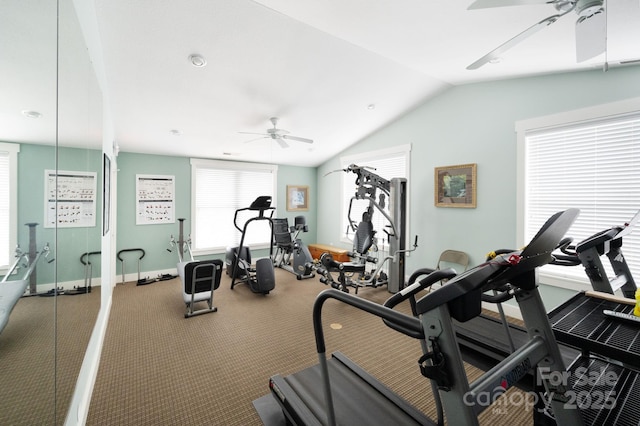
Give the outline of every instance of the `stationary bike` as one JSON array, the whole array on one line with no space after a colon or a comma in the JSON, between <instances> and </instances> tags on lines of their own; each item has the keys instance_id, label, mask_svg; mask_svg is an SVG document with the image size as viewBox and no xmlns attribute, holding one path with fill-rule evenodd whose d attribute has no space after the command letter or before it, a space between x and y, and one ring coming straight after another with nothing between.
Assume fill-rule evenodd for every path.
<instances>
[{"instance_id":1,"label":"stationary bike","mask_svg":"<svg viewBox=\"0 0 640 426\"><path fill-rule=\"evenodd\" d=\"M287 218L278 218L272 219L274 231L276 250L273 260L274 266L281 268L295 275L298 280L315 277L313 270L314 261L308 248L302 240L297 237L302 232L308 232L308 228L306 224L306 220L304 216L296 216L294 220L294 226L289 227Z\"/></svg>"}]
</instances>

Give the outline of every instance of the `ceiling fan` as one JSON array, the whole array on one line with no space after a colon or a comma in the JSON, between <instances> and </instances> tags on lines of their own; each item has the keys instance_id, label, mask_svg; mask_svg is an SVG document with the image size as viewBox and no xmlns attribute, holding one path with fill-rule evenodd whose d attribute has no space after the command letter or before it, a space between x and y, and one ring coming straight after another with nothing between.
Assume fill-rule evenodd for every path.
<instances>
[{"instance_id":1,"label":"ceiling fan","mask_svg":"<svg viewBox=\"0 0 640 426\"><path fill-rule=\"evenodd\" d=\"M313 140L296 136L289 135L289 132L286 130L277 128L278 117L273 117L269 119L273 126L273 127L266 130L266 133L242 132L238 132L242 134L246 134L261 135L261 137L244 142L246 143L251 142L260 139L266 138L274 140L283 148L288 148L289 146L285 140L289 140L306 143L312 144Z\"/></svg>"},{"instance_id":2,"label":"ceiling fan","mask_svg":"<svg viewBox=\"0 0 640 426\"><path fill-rule=\"evenodd\" d=\"M533 25L468 66L467 70L475 70L489 62L499 59L504 52L544 28L554 23L565 15L574 12L578 15L576 23L576 62L583 62L596 56L606 51L607 27L607 9L609 5L605 4L605 0L477 0L469 6L468 10L498 7L545 4L553 5L557 13ZM623 7L629 10L624 11L626 16L636 16L640 7L636 1L607 0L607 2L616 3L616 7Z\"/></svg>"}]
</instances>

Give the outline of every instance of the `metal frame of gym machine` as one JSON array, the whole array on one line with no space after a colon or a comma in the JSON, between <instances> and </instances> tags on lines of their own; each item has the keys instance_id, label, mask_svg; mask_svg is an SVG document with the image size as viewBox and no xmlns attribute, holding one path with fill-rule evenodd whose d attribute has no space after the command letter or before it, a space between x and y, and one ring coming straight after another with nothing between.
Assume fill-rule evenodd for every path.
<instances>
[{"instance_id":1,"label":"metal frame of gym machine","mask_svg":"<svg viewBox=\"0 0 640 426\"><path fill-rule=\"evenodd\" d=\"M170 243L171 249L167 249L170 253L175 246L176 248L178 259L177 269L183 290L183 301L187 307L184 316L186 318L207 313L217 312L217 307L213 305L214 291L219 287L223 265L222 260L210 260L196 261L191 250L191 237L185 240L184 235L184 218L179 218L179 233L177 242L172 234L170 237ZM207 307L195 310L195 302L207 302ZM185 252L189 257L185 261Z\"/></svg>"},{"instance_id":2,"label":"metal frame of gym machine","mask_svg":"<svg viewBox=\"0 0 640 426\"><path fill-rule=\"evenodd\" d=\"M231 273L232 279L230 288L233 290L236 284L247 283L252 292L259 293L266 295L274 288L275 282L272 259L273 257L273 250L274 230L272 218L276 208L271 206L272 196L258 196L249 207L236 210L234 216L234 225L241 233L241 237L239 245L235 250L231 248ZM270 228L270 248L269 257L258 260L254 269L249 264L244 270L245 276L239 276L240 272L239 268L243 251L245 237L249 224L256 221L267 221ZM238 214L244 211L256 211L258 215L250 218L245 222L242 228L238 225ZM268 290L260 290L261 280L267 280L267 284ZM271 213L268 216L264 214L267 210ZM246 247L249 254L249 247Z\"/></svg>"},{"instance_id":3,"label":"metal frame of gym machine","mask_svg":"<svg viewBox=\"0 0 640 426\"><path fill-rule=\"evenodd\" d=\"M407 178L393 178L389 181L370 171L364 166L350 164L347 168L339 171L352 172L357 175L355 183L357 187L355 195L351 198L348 211L350 227L355 230L350 216L353 200L365 200L369 202L369 207L375 207L377 211L385 217L389 223L391 230L383 230L388 237L389 249L389 255L379 262L369 280L362 280L354 281L347 279L348 283L341 283L358 288L368 286L376 287L382 285L375 282L377 276L387 261L389 261L387 283L388 292L395 293L403 289L405 276L405 261L406 253L410 251L406 249L406 233L407 221L406 217L407 191ZM389 201L389 214L385 210L387 197Z\"/></svg>"},{"instance_id":4,"label":"metal frame of gym machine","mask_svg":"<svg viewBox=\"0 0 640 426\"><path fill-rule=\"evenodd\" d=\"M623 237L629 234L640 219L640 210L629 222L603 230L570 247L571 239L567 237L560 247L561 253L555 255L556 259L555 263L565 266L576 266L582 264L594 290L611 294L620 289L626 298L634 298L636 285L622 252ZM515 324L508 323L503 315L501 320L485 315L481 315L465 323L456 323L455 326L462 345L470 356L468 360L482 368L489 368L493 364L503 359L526 341L526 330ZM566 363L571 363L581 351L560 342L561 353ZM608 279L601 257L605 256L609 259L615 278ZM493 296L483 295L486 301L500 299Z\"/></svg>"}]
</instances>

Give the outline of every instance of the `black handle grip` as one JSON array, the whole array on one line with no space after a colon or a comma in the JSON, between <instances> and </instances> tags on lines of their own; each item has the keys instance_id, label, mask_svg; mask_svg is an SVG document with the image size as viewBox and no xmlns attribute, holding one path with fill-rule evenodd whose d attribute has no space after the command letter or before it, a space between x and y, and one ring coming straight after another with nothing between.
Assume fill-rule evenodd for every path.
<instances>
[{"instance_id":1,"label":"black handle grip","mask_svg":"<svg viewBox=\"0 0 640 426\"><path fill-rule=\"evenodd\" d=\"M145 256L145 252L144 249L140 248L132 248L130 249L123 249L119 251L118 250L117 256L120 261L123 261L121 254L125 252L137 252L137 251L141 252L141 256L139 258L140 261Z\"/></svg>"},{"instance_id":2,"label":"black handle grip","mask_svg":"<svg viewBox=\"0 0 640 426\"><path fill-rule=\"evenodd\" d=\"M87 252L82 255L81 254L80 260L83 265L91 264L90 260L90 256L92 255L101 254L101 251L95 251L91 252ZM86 257L86 262L85 260Z\"/></svg>"}]
</instances>

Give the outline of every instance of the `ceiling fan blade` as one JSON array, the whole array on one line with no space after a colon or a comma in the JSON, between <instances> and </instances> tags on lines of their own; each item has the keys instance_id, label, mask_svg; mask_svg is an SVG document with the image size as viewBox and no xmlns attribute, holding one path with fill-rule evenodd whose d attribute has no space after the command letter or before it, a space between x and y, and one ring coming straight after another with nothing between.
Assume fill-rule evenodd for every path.
<instances>
[{"instance_id":1,"label":"ceiling fan blade","mask_svg":"<svg viewBox=\"0 0 640 426\"><path fill-rule=\"evenodd\" d=\"M468 10L499 7L515 6L526 5L549 4L554 3L554 1L542 0L477 0L468 7Z\"/></svg>"},{"instance_id":2,"label":"ceiling fan blade","mask_svg":"<svg viewBox=\"0 0 640 426\"><path fill-rule=\"evenodd\" d=\"M258 135L261 135L265 137L268 137L269 135L264 133L250 132L237 132L240 134Z\"/></svg>"},{"instance_id":3,"label":"ceiling fan blade","mask_svg":"<svg viewBox=\"0 0 640 426\"><path fill-rule=\"evenodd\" d=\"M290 146L281 138L275 138L275 139L282 149L283 148L287 148Z\"/></svg>"},{"instance_id":4,"label":"ceiling fan blade","mask_svg":"<svg viewBox=\"0 0 640 426\"><path fill-rule=\"evenodd\" d=\"M470 70L474 70L479 68L489 62L498 58L506 51L542 29L554 23L561 17L568 12L564 12L564 13L548 17L527 29L500 46L471 64L465 69Z\"/></svg>"},{"instance_id":5,"label":"ceiling fan blade","mask_svg":"<svg viewBox=\"0 0 640 426\"><path fill-rule=\"evenodd\" d=\"M312 144L313 142L313 140L305 138L303 138L295 136L286 135L282 135L282 138L296 141L301 142Z\"/></svg>"},{"instance_id":6,"label":"ceiling fan blade","mask_svg":"<svg viewBox=\"0 0 640 426\"><path fill-rule=\"evenodd\" d=\"M263 137L256 138L249 140L248 140L243 143L248 143L258 140L263 139L267 139L270 137L266 136L261 136Z\"/></svg>"},{"instance_id":7,"label":"ceiling fan blade","mask_svg":"<svg viewBox=\"0 0 640 426\"><path fill-rule=\"evenodd\" d=\"M578 63L583 62L604 53L606 49L606 13L603 8L602 10L588 17L582 17L577 20L576 25L576 59Z\"/></svg>"}]
</instances>

